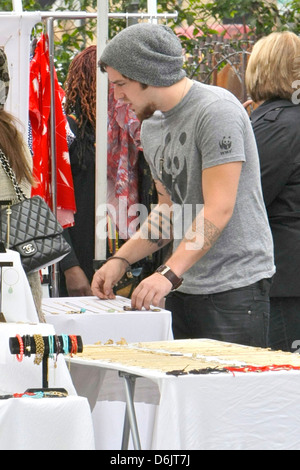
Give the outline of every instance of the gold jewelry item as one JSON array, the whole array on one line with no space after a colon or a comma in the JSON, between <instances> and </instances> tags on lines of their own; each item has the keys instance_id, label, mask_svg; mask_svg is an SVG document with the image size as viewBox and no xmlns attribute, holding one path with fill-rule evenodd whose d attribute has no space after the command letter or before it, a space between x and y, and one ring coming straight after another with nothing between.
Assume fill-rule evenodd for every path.
<instances>
[{"instance_id":1,"label":"gold jewelry item","mask_svg":"<svg viewBox=\"0 0 300 470\"><path fill-rule=\"evenodd\" d=\"M44 341L42 335L38 334L36 334L32 336L34 336L34 339L36 347L36 352L34 362L34 364L39 365L42 361L44 356L45 346Z\"/></svg>"}]
</instances>

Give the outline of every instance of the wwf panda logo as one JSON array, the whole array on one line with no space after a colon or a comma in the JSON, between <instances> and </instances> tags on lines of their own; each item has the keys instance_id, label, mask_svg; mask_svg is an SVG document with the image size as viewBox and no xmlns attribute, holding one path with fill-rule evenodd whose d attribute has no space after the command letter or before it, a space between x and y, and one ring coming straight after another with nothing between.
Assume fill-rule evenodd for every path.
<instances>
[{"instance_id":1,"label":"wwf panda logo","mask_svg":"<svg viewBox=\"0 0 300 470\"><path fill-rule=\"evenodd\" d=\"M224 136L222 140L222 141L219 142L219 143L221 150L230 150L232 145L231 137L229 136L228 138Z\"/></svg>"}]
</instances>

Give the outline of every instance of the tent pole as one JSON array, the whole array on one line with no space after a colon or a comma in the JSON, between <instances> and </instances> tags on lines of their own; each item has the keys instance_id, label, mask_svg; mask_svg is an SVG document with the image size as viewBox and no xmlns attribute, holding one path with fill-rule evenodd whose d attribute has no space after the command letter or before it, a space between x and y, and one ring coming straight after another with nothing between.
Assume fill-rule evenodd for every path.
<instances>
[{"instance_id":1,"label":"tent pole","mask_svg":"<svg viewBox=\"0 0 300 470\"><path fill-rule=\"evenodd\" d=\"M50 77L50 91L51 95L50 120L50 144L51 166L51 190L52 208L53 212L57 217L57 195L56 193L57 183L56 145L56 140L55 97L54 64L54 17L47 18L47 33L49 44L49 55ZM51 266L50 295L52 297L59 297L59 264L55 264Z\"/></svg>"},{"instance_id":2,"label":"tent pole","mask_svg":"<svg viewBox=\"0 0 300 470\"><path fill-rule=\"evenodd\" d=\"M107 130L108 120L107 116L108 104L108 83L107 74L103 74L97 66L97 106L96 110L97 116L96 143L96 173L95 216L95 267L97 270L97 262L106 260L106 238L105 234L100 234L97 227L102 218L106 216L107 180ZM108 41L108 1L98 0L97 38L97 60L99 59Z\"/></svg>"}]
</instances>

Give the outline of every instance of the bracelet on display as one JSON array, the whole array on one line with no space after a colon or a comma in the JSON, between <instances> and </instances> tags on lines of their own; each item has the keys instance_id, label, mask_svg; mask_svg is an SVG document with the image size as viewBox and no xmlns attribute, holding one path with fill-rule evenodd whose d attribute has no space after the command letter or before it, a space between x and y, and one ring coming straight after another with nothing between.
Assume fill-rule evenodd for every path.
<instances>
[{"instance_id":1,"label":"bracelet on display","mask_svg":"<svg viewBox=\"0 0 300 470\"><path fill-rule=\"evenodd\" d=\"M61 337L62 335L63 343L63 351L66 356L69 352L69 339L68 335L62 334Z\"/></svg>"},{"instance_id":2,"label":"bracelet on display","mask_svg":"<svg viewBox=\"0 0 300 470\"><path fill-rule=\"evenodd\" d=\"M24 338L25 355L25 357L31 357L31 344L30 335L25 335Z\"/></svg>"},{"instance_id":3,"label":"bracelet on display","mask_svg":"<svg viewBox=\"0 0 300 470\"><path fill-rule=\"evenodd\" d=\"M124 262L124 263L128 265L127 266L126 272L130 271L131 269L131 265L128 261L128 260L122 257L117 256L113 256L109 258L108 258L104 264L105 264L110 261L113 260L120 260Z\"/></svg>"},{"instance_id":4,"label":"bracelet on display","mask_svg":"<svg viewBox=\"0 0 300 470\"><path fill-rule=\"evenodd\" d=\"M41 398L43 397L43 393L41 392L36 392L32 393L27 392L23 393L17 393L13 394L12 398Z\"/></svg>"},{"instance_id":5,"label":"bracelet on display","mask_svg":"<svg viewBox=\"0 0 300 470\"><path fill-rule=\"evenodd\" d=\"M19 354L16 354L16 359L17 357L18 362L22 362L24 355L24 345L23 340L19 334L17 334L16 337L19 343Z\"/></svg>"},{"instance_id":6,"label":"bracelet on display","mask_svg":"<svg viewBox=\"0 0 300 470\"><path fill-rule=\"evenodd\" d=\"M70 354L72 358L73 356L74 353L76 356L78 349L78 345L77 336L75 335L70 335L71 343L72 344Z\"/></svg>"},{"instance_id":7,"label":"bracelet on display","mask_svg":"<svg viewBox=\"0 0 300 470\"><path fill-rule=\"evenodd\" d=\"M35 399L46 398L63 398L68 396L68 391L63 388L59 389L29 389L27 390L23 393L19 393L0 395L0 400L5 400L13 398L31 398Z\"/></svg>"},{"instance_id":8,"label":"bracelet on display","mask_svg":"<svg viewBox=\"0 0 300 470\"><path fill-rule=\"evenodd\" d=\"M55 368L57 365L58 355L62 353L63 351L61 345L61 344L57 335L54 336L55 341L56 353L56 357Z\"/></svg>"},{"instance_id":9,"label":"bracelet on display","mask_svg":"<svg viewBox=\"0 0 300 470\"><path fill-rule=\"evenodd\" d=\"M52 335L51 334L48 338L49 355L47 356L51 359L54 359L54 336Z\"/></svg>"},{"instance_id":10,"label":"bracelet on display","mask_svg":"<svg viewBox=\"0 0 300 470\"><path fill-rule=\"evenodd\" d=\"M45 347L44 341L42 335L38 334L34 334L36 335L33 335L36 347L36 351L35 355L34 364L39 365L42 361L44 357Z\"/></svg>"},{"instance_id":11,"label":"bracelet on display","mask_svg":"<svg viewBox=\"0 0 300 470\"><path fill-rule=\"evenodd\" d=\"M32 398L36 399L45 398L64 398L68 396L68 392L67 391L63 389L59 390L50 390L52 389L46 390L47 389L43 390L37 390L33 392L27 391L23 393L15 393L12 395L6 395L0 396L0 399L19 398Z\"/></svg>"}]
</instances>

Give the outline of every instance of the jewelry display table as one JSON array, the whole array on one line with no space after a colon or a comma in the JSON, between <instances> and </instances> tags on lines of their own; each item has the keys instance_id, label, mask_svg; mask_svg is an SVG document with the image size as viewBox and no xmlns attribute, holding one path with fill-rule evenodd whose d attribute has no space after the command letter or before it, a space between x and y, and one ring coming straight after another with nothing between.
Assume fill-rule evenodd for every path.
<instances>
[{"instance_id":1,"label":"jewelry display table","mask_svg":"<svg viewBox=\"0 0 300 470\"><path fill-rule=\"evenodd\" d=\"M44 298L43 303L43 309L47 322L53 325L57 334L65 333L79 334L82 338L84 344L92 344L100 341L104 343L111 339L115 343L124 338L127 342L146 341L159 341L172 340L171 313L162 309L158 311L127 311L123 308L130 308L130 299L118 296L114 301L102 301L95 297L63 298ZM71 364L71 376L78 395L88 397L93 416L96 446L97 450L114 449L119 449L121 445L126 399L121 379L112 371L107 370L100 375L91 373L92 369L80 364ZM137 403L136 410L140 420L146 424L141 432L141 441L146 445L152 438L152 432L148 433L148 429L152 429L152 424L155 416L157 403L152 400L150 404L142 400ZM140 380L136 387L136 398L138 398L145 385Z\"/></svg>"},{"instance_id":2,"label":"jewelry display table","mask_svg":"<svg viewBox=\"0 0 300 470\"><path fill-rule=\"evenodd\" d=\"M170 312L162 309L154 309L150 311L127 311L123 308L130 308L130 300L123 297L117 296L115 300L105 301L101 300L96 297L50 298L43 299L43 310L47 323L52 324L57 334L77 334L81 336L84 344L92 344L100 341L103 342L110 340L117 342L124 338L127 342L144 341L156 341L172 339L171 316Z\"/></svg>"},{"instance_id":3,"label":"jewelry display table","mask_svg":"<svg viewBox=\"0 0 300 470\"><path fill-rule=\"evenodd\" d=\"M71 360L72 366L82 365L90 374L90 380L96 382L107 369L126 376L127 380L142 381L149 386L143 388L143 400L150 402L159 400L152 428L152 439L148 449L160 450L300 450L300 405L297 386L300 376L300 356L293 354L268 351L206 340L188 340L146 344L137 344L125 346L85 346L83 355ZM135 449L139 448L139 432L145 424L134 417L135 399L131 393L126 393L126 401L130 413L131 429L135 437ZM124 383L120 380L119 391L124 391ZM158 395L153 394L153 387Z\"/></svg>"},{"instance_id":4,"label":"jewelry display table","mask_svg":"<svg viewBox=\"0 0 300 470\"><path fill-rule=\"evenodd\" d=\"M46 450L66 449L70 450L83 449L95 449L93 425L90 407L87 398L76 396L76 391L71 379L67 364L62 354L59 354L55 368L55 360L49 359L48 378L49 388L64 389L68 392L68 396L61 398L37 398L29 397L0 399L0 450L33 450L37 449ZM35 355L23 358L22 362L18 362L16 356L11 354L9 346L9 339L21 335L40 335L44 336L55 335L54 326L46 324L6 323L0 325L0 396L4 396L24 393L27 389L41 389L43 381L43 370L42 365L36 365L34 361Z\"/></svg>"}]
</instances>

